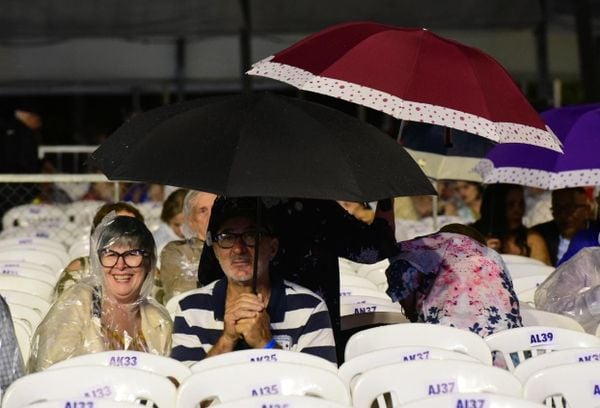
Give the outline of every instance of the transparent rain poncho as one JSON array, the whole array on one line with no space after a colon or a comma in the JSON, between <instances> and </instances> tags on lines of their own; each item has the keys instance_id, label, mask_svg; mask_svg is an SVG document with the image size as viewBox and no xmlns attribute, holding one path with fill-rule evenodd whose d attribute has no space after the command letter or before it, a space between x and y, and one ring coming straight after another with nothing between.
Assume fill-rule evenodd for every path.
<instances>
[{"instance_id":1,"label":"transparent rain poncho","mask_svg":"<svg viewBox=\"0 0 600 408\"><path fill-rule=\"evenodd\" d=\"M555 313L566 315L578 321L588 333L594 334L600 322L600 247L590 247L582 249L568 261L560 265L535 291L535 304L536 308Z\"/></svg>"},{"instance_id":2,"label":"transparent rain poncho","mask_svg":"<svg viewBox=\"0 0 600 408\"><path fill-rule=\"evenodd\" d=\"M142 222L132 217L116 216L111 212L98 226L91 238L90 260L91 264L90 275L64 291L54 304L34 334L28 368L29 372L42 370L57 362L79 355L109 350L121 349L143 351L161 355L169 355L171 343L172 322L166 309L151 297L156 266L156 250L152 234Z\"/></svg>"}]
</instances>

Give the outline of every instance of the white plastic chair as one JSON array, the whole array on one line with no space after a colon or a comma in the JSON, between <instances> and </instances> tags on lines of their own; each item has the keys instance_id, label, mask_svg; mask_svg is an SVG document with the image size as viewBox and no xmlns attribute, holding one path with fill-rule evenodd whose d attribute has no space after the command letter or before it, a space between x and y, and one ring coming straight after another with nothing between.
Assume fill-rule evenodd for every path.
<instances>
[{"instance_id":1,"label":"white plastic chair","mask_svg":"<svg viewBox=\"0 0 600 408\"><path fill-rule=\"evenodd\" d=\"M597 407L599 403L600 389L600 362L594 362L583 364L569 364L550 367L538 371L529 378L525 383L523 389L523 394L525 399L536 402L542 402L551 400L554 407L570 407L574 408ZM565 400L568 405L564 404Z\"/></svg>"},{"instance_id":2,"label":"white plastic chair","mask_svg":"<svg viewBox=\"0 0 600 408\"><path fill-rule=\"evenodd\" d=\"M0 239L0 248L5 247L23 246L28 247L46 247L54 249L58 251L63 250L64 252L65 248L61 242L58 242L48 238L36 237L27 237L23 238L19 237L11 237L7 238Z\"/></svg>"},{"instance_id":3,"label":"white plastic chair","mask_svg":"<svg viewBox=\"0 0 600 408\"><path fill-rule=\"evenodd\" d=\"M468 408L472 407L479 408L543 408L546 406L520 398L484 393L460 393L458 394L449 394L427 398L408 403L402 406L404 408L451 408L461 407Z\"/></svg>"},{"instance_id":4,"label":"white plastic chair","mask_svg":"<svg viewBox=\"0 0 600 408\"><path fill-rule=\"evenodd\" d=\"M379 290L374 290L370 288L358 286L341 286L340 289L340 295L343 299L344 296L366 296L378 298L391 302L391 298L384 292Z\"/></svg>"},{"instance_id":5,"label":"white plastic chair","mask_svg":"<svg viewBox=\"0 0 600 408\"><path fill-rule=\"evenodd\" d=\"M388 364L426 360L457 360L483 363L474 357L461 353L435 347L413 346L400 346L387 348L365 353L346 361L339 367L338 374L341 379L350 387L353 382L365 371Z\"/></svg>"},{"instance_id":6,"label":"white plastic chair","mask_svg":"<svg viewBox=\"0 0 600 408\"><path fill-rule=\"evenodd\" d=\"M526 308L521 308L520 313L522 320L523 326L540 326L557 327L580 332L586 332L579 322L567 316L542 310Z\"/></svg>"},{"instance_id":7,"label":"white plastic chair","mask_svg":"<svg viewBox=\"0 0 600 408\"><path fill-rule=\"evenodd\" d=\"M90 247L89 236L87 239L79 240L75 241L69 248L68 253L71 259L75 259L81 257L86 256L90 254Z\"/></svg>"},{"instance_id":8,"label":"white plastic chair","mask_svg":"<svg viewBox=\"0 0 600 408\"><path fill-rule=\"evenodd\" d=\"M8 275L0 275L0 292L7 290L11 290L20 291L33 294L49 301L50 300L54 289L52 285L42 281L25 277Z\"/></svg>"},{"instance_id":9,"label":"white plastic chair","mask_svg":"<svg viewBox=\"0 0 600 408\"><path fill-rule=\"evenodd\" d=\"M399 363L382 366L364 372L356 381L351 390L354 408L370 408L375 400L389 392L393 408L409 402L432 396L450 393L477 392L484 392L517 397L522 396L522 386L518 379L511 373L505 370L475 362L452 360L426 360L409 363Z\"/></svg>"},{"instance_id":10,"label":"white plastic chair","mask_svg":"<svg viewBox=\"0 0 600 408\"><path fill-rule=\"evenodd\" d=\"M26 324L30 328L30 332L33 333L41 322L42 318L35 310L27 306L16 304L9 304L9 307L13 321L19 320Z\"/></svg>"},{"instance_id":11,"label":"white plastic chair","mask_svg":"<svg viewBox=\"0 0 600 408\"><path fill-rule=\"evenodd\" d=\"M516 294L524 292L526 290L532 289L536 289L541 283L545 281L548 275L540 274L533 274L528 276L516 277L512 277L513 289Z\"/></svg>"},{"instance_id":12,"label":"white plastic chair","mask_svg":"<svg viewBox=\"0 0 600 408\"><path fill-rule=\"evenodd\" d=\"M52 274L50 270L39 265L28 263L24 266L25 262L17 262L13 263L9 262L0 262L0 275L9 275L25 277L43 281L53 286L57 281L58 277L56 274Z\"/></svg>"},{"instance_id":13,"label":"white plastic chair","mask_svg":"<svg viewBox=\"0 0 600 408\"><path fill-rule=\"evenodd\" d=\"M24 322L17 320L13 322L15 334L21 353L23 360L26 364L29 358L31 343L31 337L32 333L29 329Z\"/></svg>"},{"instance_id":14,"label":"white plastic chair","mask_svg":"<svg viewBox=\"0 0 600 408\"><path fill-rule=\"evenodd\" d=\"M277 395L273 396L255 397L244 398L217 405L221 408L292 408L351 408L351 405L341 404L336 402L314 397L290 395L286 396L282 395Z\"/></svg>"},{"instance_id":15,"label":"white plastic chair","mask_svg":"<svg viewBox=\"0 0 600 408\"><path fill-rule=\"evenodd\" d=\"M69 260L69 256L64 246L60 243L56 242L57 245L51 245L46 241L52 241L46 238L39 238L34 242L34 238L24 238L20 239L16 239L12 245L0 245L0 251L5 252L17 250L21 249L32 250L45 253L49 253L57 257L63 267ZM40 243L38 240L44 240ZM12 240L9 237L8 240Z\"/></svg>"},{"instance_id":16,"label":"white plastic chair","mask_svg":"<svg viewBox=\"0 0 600 408\"><path fill-rule=\"evenodd\" d=\"M68 260L65 262L61 256L53 252L49 252L48 250L26 247L15 247L11 248L0 249L0 261L10 261L29 262L48 266L54 274L58 275L63 267L64 268L68 262Z\"/></svg>"},{"instance_id":17,"label":"white plastic chair","mask_svg":"<svg viewBox=\"0 0 600 408\"><path fill-rule=\"evenodd\" d=\"M54 205L38 204L26 204L12 207L4 214L2 219L3 229L7 229L13 227L26 227L38 224L42 222L67 223L68 219L63 210Z\"/></svg>"},{"instance_id":18,"label":"white plastic chair","mask_svg":"<svg viewBox=\"0 0 600 408\"><path fill-rule=\"evenodd\" d=\"M116 401L107 399L95 398L64 398L38 403L30 406L33 408L64 408L68 407L77 408L130 408L140 408L140 404L138 404L131 402Z\"/></svg>"},{"instance_id":19,"label":"white plastic chair","mask_svg":"<svg viewBox=\"0 0 600 408\"><path fill-rule=\"evenodd\" d=\"M375 283L372 282L366 278L356 275L340 274L340 287L345 287L349 286L354 287L362 287L377 291L378 289Z\"/></svg>"},{"instance_id":20,"label":"white plastic chair","mask_svg":"<svg viewBox=\"0 0 600 408\"><path fill-rule=\"evenodd\" d=\"M340 312L341 316L380 312L396 313L404 315L402 307L397 303L392 302L390 298L386 299L382 297L362 296L349 295L349 296L340 296Z\"/></svg>"},{"instance_id":21,"label":"white plastic chair","mask_svg":"<svg viewBox=\"0 0 600 408\"><path fill-rule=\"evenodd\" d=\"M104 398L127 402L147 401L150 407L154 403L160 408L174 408L177 393L175 385L166 377L147 371L128 368L96 366L80 366L48 370L27 375L18 379L9 386L3 397L2 408L19 408L38 401L51 400L70 397L79 398L85 397Z\"/></svg>"},{"instance_id":22,"label":"white plastic chair","mask_svg":"<svg viewBox=\"0 0 600 408\"><path fill-rule=\"evenodd\" d=\"M525 306L533 308L535 308L535 294L537 287L534 288L532 288L519 291L521 292L516 293L516 295L521 307Z\"/></svg>"},{"instance_id":23,"label":"white plastic chair","mask_svg":"<svg viewBox=\"0 0 600 408\"><path fill-rule=\"evenodd\" d=\"M561 328L542 326L529 326L500 331L489 336L484 339L490 350L500 352L509 370L513 372L517 365L529 358L553 351L581 347L595 347L600 346L600 338L590 334L575 331Z\"/></svg>"},{"instance_id":24,"label":"white plastic chair","mask_svg":"<svg viewBox=\"0 0 600 408\"><path fill-rule=\"evenodd\" d=\"M58 369L66 367L87 366L91 366L95 365L116 367L131 368L149 371L161 375L174 378L177 382L181 383L193 373L188 366L177 360L167 357L145 352L126 350L113 350L102 352L82 355L61 361L52 365L47 369Z\"/></svg>"},{"instance_id":25,"label":"white plastic chair","mask_svg":"<svg viewBox=\"0 0 600 408\"><path fill-rule=\"evenodd\" d=\"M30 293L14 290L10 290L4 289L0 287L0 294L4 297L6 301L9 305L14 304L22 305L29 307L34 310L43 318L46 314L50 307L50 302L42 297Z\"/></svg>"},{"instance_id":26,"label":"white plastic chair","mask_svg":"<svg viewBox=\"0 0 600 408\"><path fill-rule=\"evenodd\" d=\"M281 363L287 363L305 365L316 367L336 373L337 369L336 365L327 360L317 356L305 353L279 349L249 349L230 352L206 358L193 364L190 368L192 373L200 372L234 364L266 362Z\"/></svg>"},{"instance_id":27,"label":"white plastic chair","mask_svg":"<svg viewBox=\"0 0 600 408\"><path fill-rule=\"evenodd\" d=\"M553 273L555 269L554 267L543 264L540 265L536 263L519 263L507 265L507 268L511 277L513 280L522 278L530 276L536 276L541 275L546 277Z\"/></svg>"},{"instance_id":28,"label":"white plastic chair","mask_svg":"<svg viewBox=\"0 0 600 408\"><path fill-rule=\"evenodd\" d=\"M406 324L410 322L403 313L400 313L396 310L389 312L381 311L365 313L341 315L341 330L347 330L359 328L370 327L377 325ZM350 310L345 312L350 313Z\"/></svg>"},{"instance_id":29,"label":"white plastic chair","mask_svg":"<svg viewBox=\"0 0 600 408\"><path fill-rule=\"evenodd\" d=\"M361 331L351 336L346 344L345 353L345 362L367 352L390 347L410 345L436 347L467 354L489 365L493 363L491 353L486 343L481 337L469 331L447 326L422 323L410 323L406 324L398 324L376 327Z\"/></svg>"},{"instance_id":30,"label":"white plastic chair","mask_svg":"<svg viewBox=\"0 0 600 408\"><path fill-rule=\"evenodd\" d=\"M551 353L542 354L528 359L524 361L516 367L513 373L523 384L537 371L550 367L566 364L570 364L594 362L600 362L600 347L591 347L589 348L575 348L555 351Z\"/></svg>"},{"instance_id":31,"label":"white plastic chair","mask_svg":"<svg viewBox=\"0 0 600 408\"><path fill-rule=\"evenodd\" d=\"M542 261L532 258L526 256L509 254L500 254L503 260L506 265L523 264L546 265Z\"/></svg>"},{"instance_id":32,"label":"white plastic chair","mask_svg":"<svg viewBox=\"0 0 600 408\"><path fill-rule=\"evenodd\" d=\"M232 364L198 372L187 378L179 387L176 407L181 408L195 408L200 401L217 400L222 403L248 397L257 397L273 395L303 395L317 397L347 405L351 404L348 390L343 382L335 372L318 367L308 365L282 362L275 363L265 362L248 363Z\"/></svg>"}]
</instances>

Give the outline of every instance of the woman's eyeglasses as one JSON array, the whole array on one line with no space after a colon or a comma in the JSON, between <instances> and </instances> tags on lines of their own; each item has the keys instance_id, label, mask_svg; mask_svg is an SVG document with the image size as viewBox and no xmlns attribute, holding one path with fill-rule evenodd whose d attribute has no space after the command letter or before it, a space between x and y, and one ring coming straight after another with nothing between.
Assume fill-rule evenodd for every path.
<instances>
[{"instance_id":1,"label":"woman's eyeglasses","mask_svg":"<svg viewBox=\"0 0 600 408\"><path fill-rule=\"evenodd\" d=\"M105 267L113 267L117 264L120 257L122 257L125 265L132 268L139 267L142 263L147 254L145 251L138 249L129 250L121 253L108 249L103 250L99 251L99 255L100 263Z\"/></svg>"},{"instance_id":2,"label":"woman's eyeglasses","mask_svg":"<svg viewBox=\"0 0 600 408\"><path fill-rule=\"evenodd\" d=\"M220 247L224 249L232 248L238 239L241 239L244 244L249 247L254 247L256 244L256 240L257 234L261 236L268 235L266 231L245 231L240 233L226 232L221 233L217 234L214 238L215 243Z\"/></svg>"}]
</instances>

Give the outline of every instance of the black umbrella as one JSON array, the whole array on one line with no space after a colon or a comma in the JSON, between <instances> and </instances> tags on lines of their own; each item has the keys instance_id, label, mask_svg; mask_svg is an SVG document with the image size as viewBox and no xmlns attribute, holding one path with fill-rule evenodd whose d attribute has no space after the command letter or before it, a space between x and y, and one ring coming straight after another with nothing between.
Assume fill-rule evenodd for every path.
<instances>
[{"instance_id":1,"label":"black umbrella","mask_svg":"<svg viewBox=\"0 0 600 408\"><path fill-rule=\"evenodd\" d=\"M158 108L136 116L122 126L91 155L91 163L105 173L109 179L160 183L210 192L233 197L248 196L294 197L359 201L372 201L388 197L414 195L434 195L436 191L416 163L401 146L374 127L334 109L308 101L264 93L192 101Z\"/></svg>"}]
</instances>

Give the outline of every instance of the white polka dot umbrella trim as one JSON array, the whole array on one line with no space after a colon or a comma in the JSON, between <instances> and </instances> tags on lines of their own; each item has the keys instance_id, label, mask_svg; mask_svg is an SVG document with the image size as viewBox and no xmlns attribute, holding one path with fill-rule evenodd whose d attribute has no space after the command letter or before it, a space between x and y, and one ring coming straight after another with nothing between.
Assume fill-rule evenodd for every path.
<instances>
[{"instance_id":1,"label":"white polka dot umbrella trim","mask_svg":"<svg viewBox=\"0 0 600 408\"><path fill-rule=\"evenodd\" d=\"M440 106L420 102L408 101L381 91L344 81L318 76L299 68L283 64L271 62L272 56L254 64L247 74L267 77L287 83L300 89L338 98L384 112L398 119L429 123L448 127L464 131L487 138L499 143L521 143L534 145L562 152L560 141L548 127L544 130L534 127L521 124L504 122L496 122L471 114Z\"/></svg>"},{"instance_id":2,"label":"white polka dot umbrella trim","mask_svg":"<svg viewBox=\"0 0 600 408\"><path fill-rule=\"evenodd\" d=\"M496 168L491 160L487 159L483 159L475 166L474 171L478 172L483 177L483 182L487 184L500 183L506 183L517 184L551 190L573 187L593 186L600 185L600 169L589 169L575 170L560 172L552 172L535 169L531 169L515 167L504 167Z\"/></svg>"}]
</instances>

